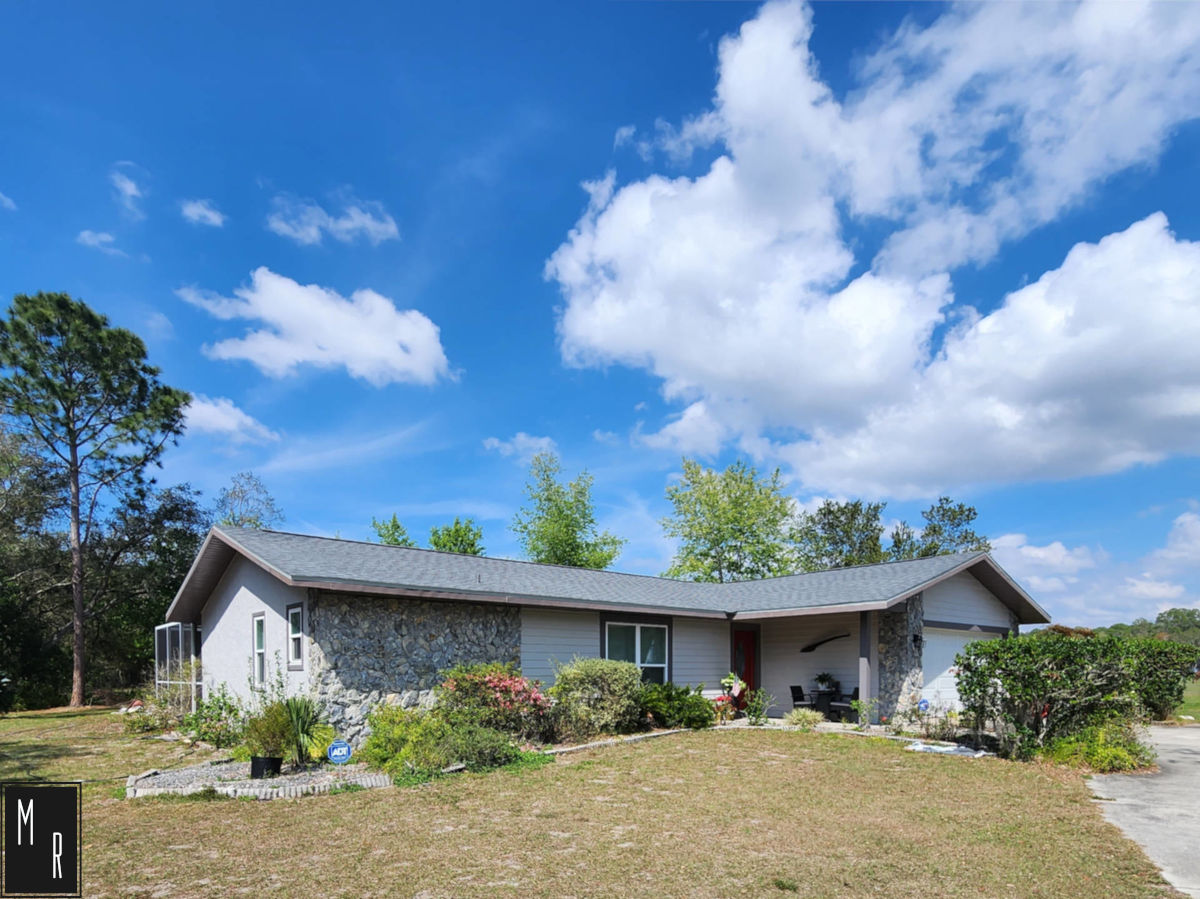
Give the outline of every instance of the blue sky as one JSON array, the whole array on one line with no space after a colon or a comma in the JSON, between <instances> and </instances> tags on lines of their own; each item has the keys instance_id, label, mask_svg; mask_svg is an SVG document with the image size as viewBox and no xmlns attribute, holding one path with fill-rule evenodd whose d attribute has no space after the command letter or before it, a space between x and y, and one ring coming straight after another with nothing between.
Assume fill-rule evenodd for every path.
<instances>
[{"instance_id":1,"label":"blue sky","mask_svg":"<svg viewBox=\"0 0 1200 899\"><path fill-rule=\"evenodd\" d=\"M739 456L782 470L801 505L828 497L888 499L887 518L913 520L941 492L973 503L1000 559L1060 621L1097 624L1200 601L1200 179L1200 9L1193 4L993 5L631 3L380 8L373 4L212 5L167 10L7 5L0 13L8 48L0 67L0 293L67 290L143 336L166 382L196 394L188 436L166 457L161 483L190 482L211 498L240 469L258 472L285 510L287 529L365 539L371 518L396 512L417 537L458 514L477 518L490 554L519 554L509 523L520 503L529 454L554 447L569 474L591 470L602 524L630 541L616 568L657 574L672 554L657 525L682 454L722 467Z\"/></svg>"}]
</instances>

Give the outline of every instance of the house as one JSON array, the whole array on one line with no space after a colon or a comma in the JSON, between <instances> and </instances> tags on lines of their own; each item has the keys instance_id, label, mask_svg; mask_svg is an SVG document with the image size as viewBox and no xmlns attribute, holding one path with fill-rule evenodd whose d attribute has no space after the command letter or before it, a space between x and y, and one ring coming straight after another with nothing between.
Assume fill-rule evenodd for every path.
<instances>
[{"instance_id":1,"label":"house","mask_svg":"<svg viewBox=\"0 0 1200 899\"><path fill-rule=\"evenodd\" d=\"M553 682L556 664L577 656L617 658L638 663L646 680L705 686L715 696L730 669L777 698L774 715L791 707L790 688L796 684L811 692L817 673L833 674L845 692L879 700L878 714L889 716L921 697L952 706L957 701L953 657L969 641L1013 634L1021 624L1046 623L1049 617L986 552L964 553L727 584L700 583L251 529L213 527L158 629L159 676L165 680L193 655L201 658L205 692L222 683L241 696L282 672L290 692L312 692L325 706L332 722L348 738L360 737L369 709L382 700L413 706L429 703L440 671L461 662L507 661L519 665L525 676Z\"/></svg>"}]
</instances>

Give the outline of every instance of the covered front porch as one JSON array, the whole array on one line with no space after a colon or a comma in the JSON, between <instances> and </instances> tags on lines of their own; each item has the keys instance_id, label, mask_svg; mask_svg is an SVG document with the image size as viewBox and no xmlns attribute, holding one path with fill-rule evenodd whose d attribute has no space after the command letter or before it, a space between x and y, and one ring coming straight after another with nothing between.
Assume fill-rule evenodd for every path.
<instances>
[{"instance_id":1,"label":"covered front porch","mask_svg":"<svg viewBox=\"0 0 1200 899\"><path fill-rule=\"evenodd\" d=\"M840 611L804 614L739 616L731 623L731 667L751 688L764 688L776 701L769 714L780 717L793 707L794 688L801 689L804 697L830 718L843 714L855 721L847 703L854 696L873 708L872 720L892 717L921 690L922 613L919 596L884 611Z\"/></svg>"}]
</instances>

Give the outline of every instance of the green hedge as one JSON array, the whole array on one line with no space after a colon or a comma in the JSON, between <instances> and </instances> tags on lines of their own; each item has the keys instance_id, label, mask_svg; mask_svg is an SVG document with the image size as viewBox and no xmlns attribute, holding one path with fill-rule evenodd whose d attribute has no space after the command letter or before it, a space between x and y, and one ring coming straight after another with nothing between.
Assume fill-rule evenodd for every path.
<instances>
[{"instance_id":1,"label":"green hedge","mask_svg":"<svg viewBox=\"0 0 1200 899\"><path fill-rule=\"evenodd\" d=\"M651 684L644 687L642 697L642 707L656 725L667 728L685 728L700 729L712 726L715 720L715 709L712 702L702 696L703 684L699 685L693 689L668 682L663 684Z\"/></svg>"},{"instance_id":2,"label":"green hedge","mask_svg":"<svg viewBox=\"0 0 1200 899\"><path fill-rule=\"evenodd\" d=\"M555 685L549 691L554 700L553 715L555 729L560 739L586 739L602 733L631 733L641 728L643 720L642 705L642 685L640 669L634 663L592 658L575 658L571 663L557 667Z\"/></svg>"},{"instance_id":3,"label":"green hedge","mask_svg":"<svg viewBox=\"0 0 1200 899\"><path fill-rule=\"evenodd\" d=\"M460 720L453 722L438 710L426 711L407 710L394 706L380 706L367 718L371 730L360 753L365 762L384 771L400 782L424 780L435 777L451 766L461 764L471 771L480 771L512 763L522 755L506 735L496 730Z\"/></svg>"},{"instance_id":4,"label":"green hedge","mask_svg":"<svg viewBox=\"0 0 1200 899\"><path fill-rule=\"evenodd\" d=\"M1200 648L1154 639L1127 640L1052 631L1043 631L1006 639L971 643L957 658L959 696L968 717L974 720L976 728L990 728L997 734L1003 754L1027 758L1052 741L1073 736L1108 721L1135 721L1148 716L1165 717L1182 699L1184 683L1200 657Z\"/></svg>"}]
</instances>

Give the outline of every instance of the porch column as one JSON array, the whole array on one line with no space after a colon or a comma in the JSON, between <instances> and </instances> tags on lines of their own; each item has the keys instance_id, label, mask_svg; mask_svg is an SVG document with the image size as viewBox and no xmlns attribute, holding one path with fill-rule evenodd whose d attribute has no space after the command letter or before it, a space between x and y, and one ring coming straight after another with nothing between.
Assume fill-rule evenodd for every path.
<instances>
[{"instance_id":1,"label":"porch column","mask_svg":"<svg viewBox=\"0 0 1200 899\"><path fill-rule=\"evenodd\" d=\"M870 626L870 613L865 611L859 613L859 638L858 683L860 699L865 701L872 698L872 684L870 654L871 641Z\"/></svg>"}]
</instances>

